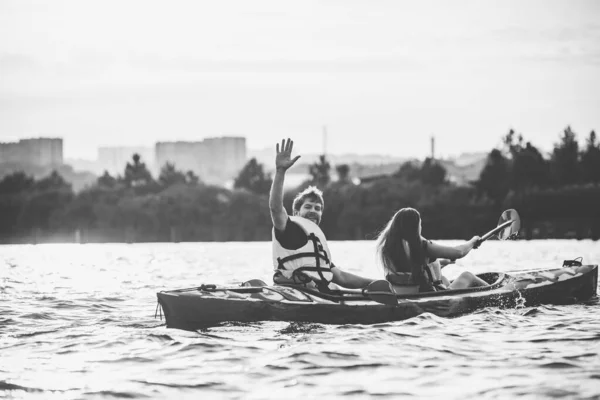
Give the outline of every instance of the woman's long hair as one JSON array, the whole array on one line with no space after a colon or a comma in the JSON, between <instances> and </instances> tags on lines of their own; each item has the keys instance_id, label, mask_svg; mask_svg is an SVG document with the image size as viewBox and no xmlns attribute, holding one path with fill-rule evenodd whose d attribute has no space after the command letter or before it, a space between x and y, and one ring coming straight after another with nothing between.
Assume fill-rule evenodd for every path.
<instances>
[{"instance_id":1,"label":"woman's long hair","mask_svg":"<svg viewBox=\"0 0 600 400\"><path fill-rule=\"evenodd\" d=\"M411 272L413 283L420 284L423 278L423 265L425 261L425 255L422 247L419 229L420 215L418 211L412 208L403 208L397 212L380 233L378 237L377 246L377 252L380 259L386 275L390 273L399 272Z\"/></svg>"}]
</instances>

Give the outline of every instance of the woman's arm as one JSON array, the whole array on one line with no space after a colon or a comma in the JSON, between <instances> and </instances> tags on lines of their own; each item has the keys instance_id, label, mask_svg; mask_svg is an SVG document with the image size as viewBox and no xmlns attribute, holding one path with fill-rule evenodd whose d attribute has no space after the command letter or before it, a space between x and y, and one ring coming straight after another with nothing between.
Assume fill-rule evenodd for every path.
<instances>
[{"instance_id":1,"label":"woman's arm","mask_svg":"<svg viewBox=\"0 0 600 400\"><path fill-rule=\"evenodd\" d=\"M453 260L457 259L462 258L468 254L473 248L477 242L481 238L478 236L474 236L472 239L462 244L455 246L446 246L438 244L431 242L428 243L426 249L427 257L432 259L437 258L444 258Z\"/></svg>"},{"instance_id":2,"label":"woman's arm","mask_svg":"<svg viewBox=\"0 0 600 400\"><path fill-rule=\"evenodd\" d=\"M440 264L440 268L444 268L448 265L456 263L454 259L450 259L440 258L438 260Z\"/></svg>"}]
</instances>

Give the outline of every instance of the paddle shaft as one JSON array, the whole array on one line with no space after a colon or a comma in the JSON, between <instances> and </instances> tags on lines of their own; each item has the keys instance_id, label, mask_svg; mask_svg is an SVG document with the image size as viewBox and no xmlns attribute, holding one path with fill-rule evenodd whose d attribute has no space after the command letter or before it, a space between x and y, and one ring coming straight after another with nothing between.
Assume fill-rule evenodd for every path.
<instances>
[{"instance_id":1,"label":"paddle shaft","mask_svg":"<svg viewBox=\"0 0 600 400\"><path fill-rule=\"evenodd\" d=\"M241 286L227 287L218 287L215 285L206 285L204 286L173 290L178 292L193 291L203 291L208 292L227 291L231 291L239 293L258 293L263 291L263 289L269 289L269 287L262 286L260 287L245 287ZM339 294L356 295L364 295L370 291L365 288L364 290L358 289L353 290L349 289L344 290L342 289L334 289L330 291L333 293ZM280 285L284 287L289 287L301 290L306 289L295 285ZM375 293L379 293L381 291L372 291Z\"/></svg>"},{"instance_id":2,"label":"paddle shaft","mask_svg":"<svg viewBox=\"0 0 600 400\"><path fill-rule=\"evenodd\" d=\"M178 292L193 291L203 291L208 292L227 291L231 291L239 293L258 293L263 291L263 289L268 289L270 288L265 286L255 287L245 287L241 286L227 287L218 287L215 285L206 285L202 286L173 290ZM370 291L366 288L364 290L358 289L353 290L349 289L344 290L342 289L334 289L330 291L333 293L339 294L356 295L364 295ZM301 290L306 289L295 285L280 285L284 287L289 287ZM373 291L373 293L379 293L382 291Z\"/></svg>"},{"instance_id":3,"label":"paddle shaft","mask_svg":"<svg viewBox=\"0 0 600 400\"><path fill-rule=\"evenodd\" d=\"M184 292L193 291L208 292L227 291L231 291L239 293L258 293L262 291L263 287L245 287L241 286L229 287L216 287L216 285L202 285L204 286L173 290L173 292Z\"/></svg>"},{"instance_id":4,"label":"paddle shaft","mask_svg":"<svg viewBox=\"0 0 600 400\"><path fill-rule=\"evenodd\" d=\"M302 292L320 296L334 301L347 300L365 300L370 299L376 302L389 305L395 305L398 303L395 294L391 290L387 281L378 280L373 282L363 290L332 290L331 293L322 293L317 290L299 287L292 285L281 285L284 287L289 287L294 288ZM206 292L218 292L231 291L237 293L260 293L266 290L270 290L279 293L275 287L264 286L256 287L245 287L241 286L231 287L218 287L212 284L197 287L175 290L175 292L195 291ZM281 295L285 296L282 292Z\"/></svg>"},{"instance_id":5,"label":"paddle shaft","mask_svg":"<svg viewBox=\"0 0 600 400\"><path fill-rule=\"evenodd\" d=\"M487 233L482 236L480 240L477 241L476 246L477 248L482 243L487 240L491 237L504 229L509 226L513 223L513 220L510 220L503 223Z\"/></svg>"}]
</instances>

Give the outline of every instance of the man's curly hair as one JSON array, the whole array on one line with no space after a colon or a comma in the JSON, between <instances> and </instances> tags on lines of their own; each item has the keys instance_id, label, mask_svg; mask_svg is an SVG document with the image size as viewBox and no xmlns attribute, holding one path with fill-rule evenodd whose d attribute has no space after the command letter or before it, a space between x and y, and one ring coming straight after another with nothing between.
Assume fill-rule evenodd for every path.
<instances>
[{"instance_id":1,"label":"man's curly hair","mask_svg":"<svg viewBox=\"0 0 600 400\"><path fill-rule=\"evenodd\" d=\"M298 212L306 199L309 199L316 202L319 202L324 209L323 192L315 186L310 186L301 192L294 198L292 207L294 212Z\"/></svg>"}]
</instances>

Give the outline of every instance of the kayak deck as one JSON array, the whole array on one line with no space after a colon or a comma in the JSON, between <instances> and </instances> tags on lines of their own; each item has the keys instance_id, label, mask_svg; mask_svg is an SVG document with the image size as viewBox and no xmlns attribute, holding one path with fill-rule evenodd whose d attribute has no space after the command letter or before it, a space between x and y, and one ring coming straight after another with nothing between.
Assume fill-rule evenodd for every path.
<instances>
[{"instance_id":1,"label":"kayak deck","mask_svg":"<svg viewBox=\"0 0 600 400\"><path fill-rule=\"evenodd\" d=\"M157 292L158 301L166 318L167 327L189 330L194 330L217 325L223 322L291 321L333 324L370 324L408 319L425 312L445 317L457 316L485 307L496 307L511 308L519 305L530 306L541 304L564 304L588 299L596 295L598 279L598 265L583 265L536 271L527 271L509 274L499 273L489 273L478 275L491 285L483 287L403 295L397 295L398 305L389 305L377 303L359 291L345 291L325 293L303 288L284 286L246 286L226 287L215 285L204 285L193 288Z\"/></svg>"}]
</instances>

